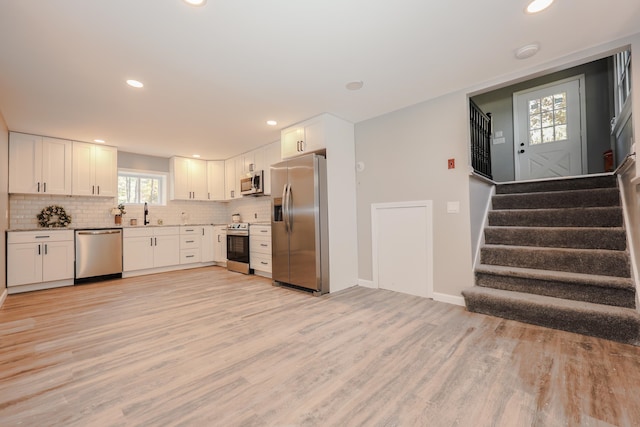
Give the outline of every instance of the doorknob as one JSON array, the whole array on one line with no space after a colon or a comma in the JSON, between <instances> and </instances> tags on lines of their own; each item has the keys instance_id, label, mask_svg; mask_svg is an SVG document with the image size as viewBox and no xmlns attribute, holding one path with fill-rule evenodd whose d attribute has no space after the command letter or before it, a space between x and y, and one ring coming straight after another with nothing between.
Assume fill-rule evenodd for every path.
<instances>
[{"instance_id":1,"label":"doorknob","mask_svg":"<svg viewBox=\"0 0 640 427\"><path fill-rule=\"evenodd\" d=\"M525 151L526 150L522 149L517 152L520 154L521 154L525 152Z\"/></svg>"}]
</instances>

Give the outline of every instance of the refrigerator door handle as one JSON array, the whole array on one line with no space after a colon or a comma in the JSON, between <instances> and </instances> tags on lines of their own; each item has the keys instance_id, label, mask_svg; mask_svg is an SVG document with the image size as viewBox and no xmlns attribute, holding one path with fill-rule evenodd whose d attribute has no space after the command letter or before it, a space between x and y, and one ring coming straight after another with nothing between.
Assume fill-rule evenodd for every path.
<instances>
[{"instance_id":1,"label":"refrigerator door handle","mask_svg":"<svg viewBox=\"0 0 640 427\"><path fill-rule=\"evenodd\" d=\"M288 232L287 213L287 194L288 184L285 183L283 187L282 200L282 208L283 220L285 227L285 231Z\"/></svg>"},{"instance_id":2,"label":"refrigerator door handle","mask_svg":"<svg viewBox=\"0 0 640 427\"><path fill-rule=\"evenodd\" d=\"M293 223L292 202L292 193L291 184L289 184L288 187L287 207L288 223L288 228L289 232L292 232L293 227Z\"/></svg>"}]
</instances>

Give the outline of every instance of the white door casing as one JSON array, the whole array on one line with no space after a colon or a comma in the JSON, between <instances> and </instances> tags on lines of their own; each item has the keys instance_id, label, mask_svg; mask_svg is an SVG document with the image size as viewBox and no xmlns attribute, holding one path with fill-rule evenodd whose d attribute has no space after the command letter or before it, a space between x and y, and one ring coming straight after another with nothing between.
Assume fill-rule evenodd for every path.
<instances>
[{"instance_id":1,"label":"white door casing","mask_svg":"<svg viewBox=\"0 0 640 427\"><path fill-rule=\"evenodd\" d=\"M372 204L372 249L373 283L374 287L430 298L433 298L433 254L432 201L410 201Z\"/></svg>"},{"instance_id":2,"label":"white door casing","mask_svg":"<svg viewBox=\"0 0 640 427\"><path fill-rule=\"evenodd\" d=\"M584 119L585 115L584 74L519 92L513 93L515 180L523 180L581 175L587 172L586 128Z\"/></svg>"}]
</instances>

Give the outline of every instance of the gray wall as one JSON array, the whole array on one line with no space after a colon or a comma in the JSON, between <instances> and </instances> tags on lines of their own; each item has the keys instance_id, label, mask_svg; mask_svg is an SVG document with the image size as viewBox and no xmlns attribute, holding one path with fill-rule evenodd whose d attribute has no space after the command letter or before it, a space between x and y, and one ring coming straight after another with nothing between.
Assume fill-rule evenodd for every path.
<instances>
[{"instance_id":1,"label":"gray wall","mask_svg":"<svg viewBox=\"0 0 640 427\"><path fill-rule=\"evenodd\" d=\"M357 205L359 278L364 281L371 281L373 277L371 211L371 203L428 200L433 200L433 280L435 293L458 297L462 289L473 285L471 238L469 210L468 135L468 114L466 93L458 92L381 116L355 125L356 145L356 160L364 163L365 169L357 174ZM460 213L455 214L447 213L447 201L460 201ZM447 169L448 158L456 158L456 169Z\"/></svg>"},{"instance_id":2,"label":"gray wall","mask_svg":"<svg viewBox=\"0 0 640 427\"><path fill-rule=\"evenodd\" d=\"M8 189L8 128L0 111L0 261L0 296L6 287L6 255L5 232L8 227L9 202Z\"/></svg>"},{"instance_id":3,"label":"gray wall","mask_svg":"<svg viewBox=\"0 0 640 427\"><path fill-rule=\"evenodd\" d=\"M149 171L153 171L169 173L169 158L158 157L118 151L118 168L133 169Z\"/></svg>"},{"instance_id":4,"label":"gray wall","mask_svg":"<svg viewBox=\"0 0 640 427\"><path fill-rule=\"evenodd\" d=\"M493 179L498 182L511 181L515 179L514 162L513 99L513 93L567 78L581 74L585 74L585 84L587 127L588 174L604 172L603 153L611 147L611 140L609 128L611 117L611 107L610 100L612 91L609 70L609 58L568 69L473 97L474 102L486 113L492 113L493 131L503 131L503 136L507 141L503 144L491 145Z\"/></svg>"}]
</instances>

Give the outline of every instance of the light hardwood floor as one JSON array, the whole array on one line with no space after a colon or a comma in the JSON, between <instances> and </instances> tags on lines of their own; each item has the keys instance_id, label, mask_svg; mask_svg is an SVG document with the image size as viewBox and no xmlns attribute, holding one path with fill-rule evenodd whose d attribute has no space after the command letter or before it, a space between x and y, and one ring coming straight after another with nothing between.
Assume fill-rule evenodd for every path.
<instances>
[{"instance_id":1,"label":"light hardwood floor","mask_svg":"<svg viewBox=\"0 0 640 427\"><path fill-rule=\"evenodd\" d=\"M269 280L212 267L9 296L0 312L0 426L478 426L640 426L640 348L467 312L464 308L392 292L357 287L319 297L271 285Z\"/></svg>"}]
</instances>

